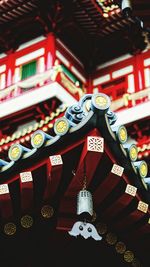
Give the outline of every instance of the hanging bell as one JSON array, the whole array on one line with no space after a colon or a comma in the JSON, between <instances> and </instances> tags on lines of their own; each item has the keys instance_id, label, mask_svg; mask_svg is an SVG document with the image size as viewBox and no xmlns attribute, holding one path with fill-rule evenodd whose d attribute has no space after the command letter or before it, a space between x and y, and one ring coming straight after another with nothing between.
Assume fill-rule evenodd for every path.
<instances>
[{"instance_id":1,"label":"hanging bell","mask_svg":"<svg viewBox=\"0 0 150 267\"><path fill-rule=\"evenodd\" d=\"M93 205L92 196L90 192L86 190L83 190L79 191L79 192L77 196L77 215L79 215L86 219L87 218L88 218L93 215Z\"/></svg>"},{"instance_id":2,"label":"hanging bell","mask_svg":"<svg viewBox=\"0 0 150 267\"><path fill-rule=\"evenodd\" d=\"M69 235L76 237L80 235L81 236L86 239L88 238L92 238L97 241L101 240L102 238L97 231L97 230L94 225L86 221L86 219L89 219L93 214L93 205L92 196L90 192L84 189L80 191L79 192L77 196L77 215L79 215L84 220L75 222L72 228L68 233L69 233Z\"/></svg>"}]
</instances>

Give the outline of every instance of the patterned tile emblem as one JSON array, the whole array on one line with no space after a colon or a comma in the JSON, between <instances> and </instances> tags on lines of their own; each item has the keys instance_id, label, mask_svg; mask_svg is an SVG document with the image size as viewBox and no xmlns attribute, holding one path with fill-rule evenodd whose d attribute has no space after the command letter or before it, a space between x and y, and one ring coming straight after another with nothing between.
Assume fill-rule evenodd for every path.
<instances>
[{"instance_id":1,"label":"patterned tile emblem","mask_svg":"<svg viewBox=\"0 0 150 267\"><path fill-rule=\"evenodd\" d=\"M124 169L124 168L116 164L113 164L113 166L111 172L119 176L122 176Z\"/></svg>"},{"instance_id":2,"label":"patterned tile emblem","mask_svg":"<svg viewBox=\"0 0 150 267\"><path fill-rule=\"evenodd\" d=\"M145 213L147 213L148 209L148 204L142 201L139 201L137 209Z\"/></svg>"},{"instance_id":3,"label":"patterned tile emblem","mask_svg":"<svg viewBox=\"0 0 150 267\"><path fill-rule=\"evenodd\" d=\"M50 161L52 166L60 165L64 164L63 163L61 155L53 155L55 156L50 156Z\"/></svg>"},{"instance_id":4,"label":"patterned tile emblem","mask_svg":"<svg viewBox=\"0 0 150 267\"><path fill-rule=\"evenodd\" d=\"M102 137L88 136L87 141L87 150L89 151L100 152L104 152L104 139Z\"/></svg>"},{"instance_id":5,"label":"patterned tile emblem","mask_svg":"<svg viewBox=\"0 0 150 267\"><path fill-rule=\"evenodd\" d=\"M0 187L0 195L4 194L8 194L9 192L8 184L1 184Z\"/></svg>"},{"instance_id":6,"label":"patterned tile emblem","mask_svg":"<svg viewBox=\"0 0 150 267\"><path fill-rule=\"evenodd\" d=\"M135 196L137 191L137 188L129 184L127 184L125 192L126 193L132 196Z\"/></svg>"},{"instance_id":7,"label":"patterned tile emblem","mask_svg":"<svg viewBox=\"0 0 150 267\"><path fill-rule=\"evenodd\" d=\"M24 173L20 173L21 182L24 183L25 182L29 182L33 181L32 177L32 173L30 172L22 172Z\"/></svg>"}]
</instances>

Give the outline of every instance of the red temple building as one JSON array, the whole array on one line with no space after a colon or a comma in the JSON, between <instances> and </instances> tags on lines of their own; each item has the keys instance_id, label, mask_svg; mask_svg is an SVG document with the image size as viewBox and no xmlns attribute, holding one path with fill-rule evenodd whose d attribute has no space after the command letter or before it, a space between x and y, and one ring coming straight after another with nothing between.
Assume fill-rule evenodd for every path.
<instances>
[{"instance_id":1,"label":"red temple building","mask_svg":"<svg viewBox=\"0 0 150 267\"><path fill-rule=\"evenodd\" d=\"M1 263L2 267L13 266L21 267L74 266L108 266L111 261L111 266L118 267L149 267L150 227L150 43L150 5L149 0L74 0L70 1L30 0L0 0L0 7L0 193L0 235Z\"/></svg>"}]
</instances>

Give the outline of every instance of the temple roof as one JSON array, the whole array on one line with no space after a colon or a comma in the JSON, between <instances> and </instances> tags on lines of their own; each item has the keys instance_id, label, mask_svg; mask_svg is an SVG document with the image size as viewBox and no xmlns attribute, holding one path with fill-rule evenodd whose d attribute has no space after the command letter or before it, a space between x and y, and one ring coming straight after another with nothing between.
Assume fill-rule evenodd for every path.
<instances>
[{"instance_id":1,"label":"temple roof","mask_svg":"<svg viewBox=\"0 0 150 267\"><path fill-rule=\"evenodd\" d=\"M0 3L0 33L1 37L0 48L0 52L9 52L17 49L20 44L35 37L52 31L76 54L85 65L89 69L102 62L128 52L134 53L133 52L144 49L144 38L141 34L149 29L150 25L149 15L150 13L149 0L136 0L132 1L133 9L132 17L125 17L121 10L121 1L109 1L110 3L105 3L106 1L81 0L71 1L54 1L46 0L42 2L35 0L26 1L24 0L2 0ZM143 27L142 29L140 19L143 23ZM89 54L90 56L90 64L89 61Z\"/></svg>"},{"instance_id":2,"label":"temple roof","mask_svg":"<svg viewBox=\"0 0 150 267\"><path fill-rule=\"evenodd\" d=\"M96 226L100 233L104 234L106 241L116 244L116 238L126 244L126 246L132 250L136 258L138 258L143 266L147 266L149 255L148 250L150 239L150 217L149 219L150 212L149 208L150 200L150 188L146 161L137 161L137 153L135 145L128 143L126 128L123 125L119 126L115 126L116 120L116 115L110 109L110 101L108 96L102 93L98 93L93 95L86 95L76 104L67 109L64 116L55 121L52 136L48 135L43 132L38 130L31 136L31 147L24 147L19 144L13 144L9 150L9 160L6 158L0 161L0 178L2 186L0 198L3 194L10 195L9 200L13 207L12 215L7 214L8 218L2 218L2 222L5 223L9 220L16 222L16 227L20 229L19 219L23 225L24 214L29 214L34 218L35 224L39 219L39 212L46 212L39 209L44 205L51 205L50 213L53 218L52 222L53 228L68 231L77 219L76 210L76 197L79 191L83 188L84 176L86 173L86 186L93 196L95 214L93 218L93 222ZM106 235L104 223L106 224L112 234ZM134 258L133 254L129 252L130 256L129 262L133 262ZM29 194L29 199L23 192L28 189L25 194ZM3 215L3 203L1 206L1 212Z\"/></svg>"}]
</instances>

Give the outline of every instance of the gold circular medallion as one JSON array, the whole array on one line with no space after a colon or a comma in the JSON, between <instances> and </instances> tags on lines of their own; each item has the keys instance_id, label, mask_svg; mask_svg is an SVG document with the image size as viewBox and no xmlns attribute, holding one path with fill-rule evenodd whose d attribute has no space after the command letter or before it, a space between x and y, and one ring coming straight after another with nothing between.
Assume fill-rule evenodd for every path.
<instances>
[{"instance_id":1,"label":"gold circular medallion","mask_svg":"<svg viewBox=\"0 0 150 267\"><path fill-rule=\"evenodd\" d=\"M126 252L125 250L124 256L124 260L127 262L132 262L134 258L134 253L132 251L128 250Z\"/></svg>"},{"instance_id":2,"label":"gold circular medallion","mask_svg":"<svg viewBox=\"0 0 150 267\"><path fill-rule=\"evenodd\" d=\"M36 146L41 145L39 144L43 143L43 138L42 134L38 133L34 135L33 140L33 144Z\"/></svg>"},{"instance_id":3,"label":"gold circular medallion","mask_svg":"<svg viewBox=\"0 0 150 267\"><path fill-rule=\"evenodd\" d=\"M56 126L57 131L60 133L62 133L66 131L67 127L67 123L64 121L59 121Z\"/></svg>"},{"instance_id":4,"label":"gold circular medallion","mask_svg":"<svg viewBox=\"0 0 150 267\"><path fill-rule=\"evenodd\" d=\"M4 225L4 232L5 234L10 236L15 234L16 232L16 225L13 223L10 222Z\"/></svg>"},{"instance_id":5,"label":"gold circular medallion","mask_svg":"<svg viewBox=\"0 0 150 267\"><path fill-rule=\"evenodd\" d=\"M138 152L137 148L134 144L133 146L131 146L129 154L130 154L130 158L132 161L136 161L137 160Z\"/></svg>"},{"instance_id":6,"label":"gold circular medallion","mask_svg":"<svg viewBox=\"0 0 150 267\"><path fill-rule=\"evenodd\" d=\"M126 251L126 245L122 242L120 241L116 243L115 248L117 252L117 253L122 254Z\"/></svg>"},{"instance_id":7,"label":"gold circular medallion","mask_svg":"<svg viewBox=\"0 0 150 267\"><path fill-rule=\"evenodd\" d=\"M69 124L68 120L64 117L60 117L62 118L57 119L54 125L54 129L55 133L59 135L63 135L67 133L69 129Z\"/></svg>"},{"instance_id":8,"label":"gold circular medallion","mask_svg":"<svg viewBox=\"0 0 150 267\"><path fill-rule=\"evenodd\" d=\"M52 207L49 205L44 205L41 210L41 215L42 213L43 218L47 219L52 217L54 213L53 207Z\"/></svg>"},{"instance_id":9,"label":"gold circular medallion","mask_svg":"<svg viewBox=\"0 0 150 267\"><path fill-rule=\"evenodd\" d=\"M140 165L140 169L139 170L141 177L146 177L148 172L148 170L147 163L143 161Z\"/></svg>"},{"instance_id":10,"label":"gold circular medallion","mask_svg":"<svg viewBox=\"0 0 150 267\"><path fill-rule=\"evenodd\" d=\"M109 232L108 234L107 232L106 239L107 243L111 245L114 245L117 241L117 236L113 233Z\"/></svg>"},{"instance_id":11,"label":"gold circular medallion","mask_svg":"<svg viewBox=\"0 0 150 267\"><path fill-rule=\"evenodd\" d=\"M105 107L107 105L107 101L106 97L102 96L97 96L95 99L95 103L100 107Z\"/></svg>"},{"instance_id":12,"label":"gold circular medallion","mask_svg":"<svg viewBox=\"0 0 150 267\"><path fill-rule=\"evenodd\" d=\"M105 234L107 231L107 225L104 223L98 223L97 226L97 230L99 234Z\"/></svg>"},{"instance_id":13,"label":"gold circular medallion","mask_svg":"<svg viewBox=\"0 0 150 267\"><path fill-rule=\"evenodd\" d=\"M119 129L119 133L118 131L120 141L124 143L125 141L126 143L127 137L127 131L125 127L123 126L122 125Z\"/></svg>"},{"instance_id":14,"label":"gold circular medallion","mask_svg":"<svg viewBox=\"0 0 150 267\"><path fill-rule=\"evenodd\" d=\"M10 146L10 150L9 154L11 159L14 160L18 159L20 156L21 152L20 148L17 144L15 145L11 148Z\"/></svg>"},{"instance_id":15,"label":"gold circular medallion","mask_svg":"<svg viewBox=\"0 0 150 267\"><path fill-rule=\"evenodd\" d=\"M33 218L29 215L24 215L21 219L21 223L22 227L27 229L28 228L32 227L33 223Z\"/></svg>"}]
</instances>

